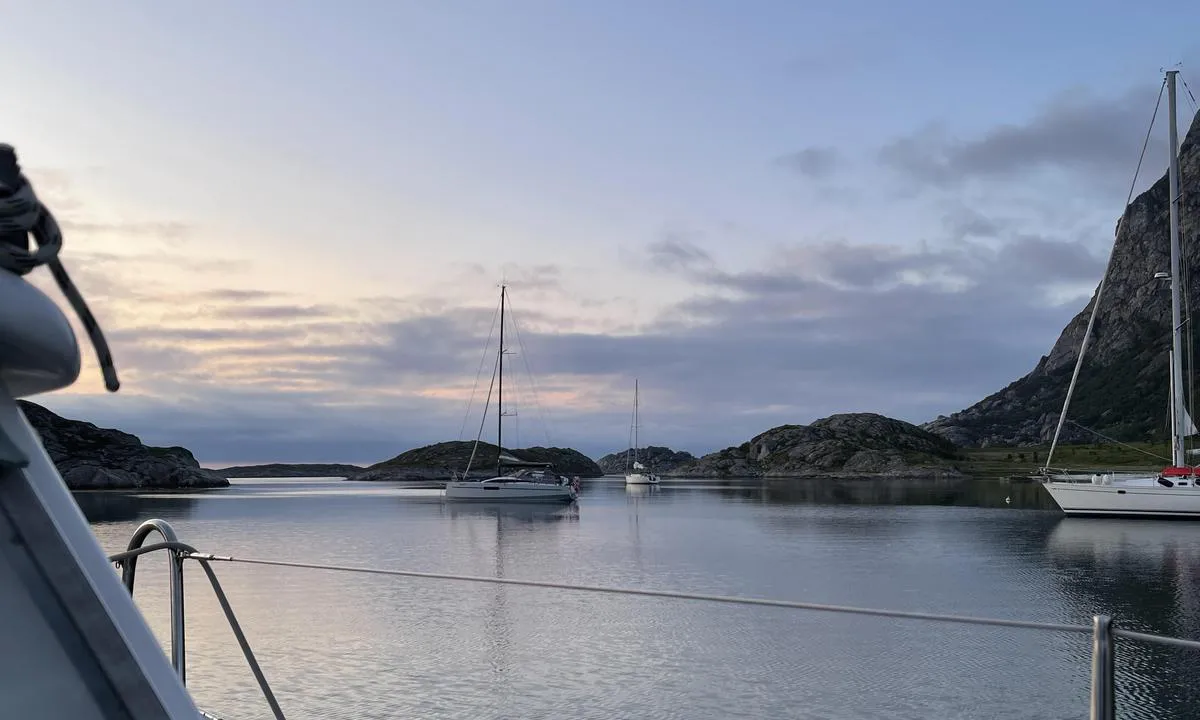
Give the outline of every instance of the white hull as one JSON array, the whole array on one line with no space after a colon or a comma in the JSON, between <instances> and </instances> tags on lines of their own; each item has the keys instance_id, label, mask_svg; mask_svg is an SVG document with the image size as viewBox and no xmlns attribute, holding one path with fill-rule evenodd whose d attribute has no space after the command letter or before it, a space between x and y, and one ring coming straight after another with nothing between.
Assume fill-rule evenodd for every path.
<instances>
[{"instance_id":1,"label":"white hull","mask_svg":"<svg viewBox=\"0 0 1200 720\"><path fill-rule=\"evenodd\" d=\"M655 485L659 483L659 477L653 474L637 473L625 474L625 479L626 485Z\"/></svg>"},{"instance_id":2,"label":"white hull","mask_svg":"<svg viewBox=\"0 0 1200 720\"><path fill-rule=\"evenodd\" d=\"M1185 484L1166 487L1158 483L1156 476L1114 480L1106 476L1095 476L1092 482L1048 482L1043 485L1061 509L1069 516L1102 516L1200 518L1200 488L1185 479L1181 479Z\"/></svg>"},{"instance_id":3,"label":"white hull","mask_svg":"<svg viewBox=\"0 0 1200 720\"><path fill-rule=\"evenodd\" d=\"M447 500L462 500L496 502L501 501L528 502L554 502L569 503L577 500L577 493L573 486L553 483L528 481L513 481L506 478L495 478L482 481L452 481L447 484L444 496Z\"/></svg>"}]
</instances>

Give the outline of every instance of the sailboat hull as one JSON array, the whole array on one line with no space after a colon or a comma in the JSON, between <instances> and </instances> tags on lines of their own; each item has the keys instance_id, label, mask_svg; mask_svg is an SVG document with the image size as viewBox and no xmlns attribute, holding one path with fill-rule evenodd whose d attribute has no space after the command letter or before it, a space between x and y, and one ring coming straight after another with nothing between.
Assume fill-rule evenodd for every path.
<instances>
[{"instance_id":1,"label":"sailboat hull","mask_svg":"<svg viewBox=\"0 0 1200 720\"><path fill-rule=\"evenodd\" d=\"M444 496L447 500L461 500L495 502L502 502L506 501L528 503L534 502L569 503L577 500L577 491L570 485L541 482L530 482L485 480L483 481L454 481L447 484Z\"/></svg>"},{"instance_id":2,"label":"sailboat hull","mask_svg":"<svg viewBox=\"0 0 1200 720\"><path fill-rule=\"evenodd\" d=\"M1156 477L1139 478L1099 484L1100 476L1091 483L1067 482L1045 482L1043 486L1067 516L1093 516L1164 518L1188 518L1200 520L1200 487L1190 483L1167 488L1159 484Z\"/></svg>"},{"instance_id":3,"label":"sailboat hull","mask_svg":"<svg viewBox=\"0 0 1200 720\"><path fill-rule=\"evenodd\" d=\"M639 473L631 473L625 475L625 479L626 485L654 485L659 483L659 479L655 474Z\"/></svg>"}]
</instances>

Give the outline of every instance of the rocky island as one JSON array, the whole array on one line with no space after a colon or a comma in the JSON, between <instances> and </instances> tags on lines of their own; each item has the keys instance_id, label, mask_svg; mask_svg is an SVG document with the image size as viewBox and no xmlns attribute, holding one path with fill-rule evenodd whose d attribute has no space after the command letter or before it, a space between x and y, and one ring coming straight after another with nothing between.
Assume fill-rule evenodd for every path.
<instances>
[{"instance_id":1,"label":"rocky island","mask_svg":"<svg viewBox=\"0 0 1200 720\"><path fill-rule=\"evenodd\" d=\"M308 464L286 463L271 463L258 465L234 466L213 470L224 478L280 478L307 477L342 478L362 472L365 468L361 466L348 464Z\"/></svg>"},{"instance_id":2,"label":"rocky island","mask_svg":"<svg viewBox=\"0 0 1200 720\"><path fill-rule=\"evenodd\" d=\"M637 450L638 459L648 468L657 473L662 474L673 470L683 464L693 462L698 459L688 451L675 451L667 447L655 446L648 446ZM632 458L633 448L605 455L598 460L597 464L605 474L624 474L627 468L626 463L628 458Z\"/></svg>"},{"instance_id":3,"label":"rocky island","mask_svg":"<svg viewBox=\"0 0 1200 720\"><path fill-rule=\"evenodd\" d=\"M137 488L207 488L228 486L228 481L220 474L201 468L192 453L183 447L155 447L145 445L134 435L113 429L100 428L91 423L64 418L39 405L26 401L19 401L19 405L33 427L39 434L46 450L70 490L87 490Z\"/></svg>"},{"instance_id":4,"label":"rocky island","mask_svg":"<svg viewBox=\"0 0 1200 720\"><path fill-rule=\"evenodd\" d=\"M471 457L474 441L450 441L409 450L391 459L376 464L346 478L355 481L448 481L456 473L461 474ZM569 448L532 447L521 449L506 449L505 453L519 460L529 462L550 462L558 473L583 477L601 477L603 473L599 466L589 458L576 450ZM488 477L494 474L499 448L495 445L480 441L469 477Z\"/></svg>"},{"instance_id":5,"label":"rocky island","mask_svg":"<svg viewBox=\"0 0 1200 720\"><path fill-rule=\"evenodd\" d=\"M965 460L952 442L906 422L871 413L836 414L807 425L784 425L769 430L738 446L725 449L659 472L664 476L673 477L861 478L876 477L901 478L956 478L965 476L959 466Z\"/></svg>"}]
</instances>

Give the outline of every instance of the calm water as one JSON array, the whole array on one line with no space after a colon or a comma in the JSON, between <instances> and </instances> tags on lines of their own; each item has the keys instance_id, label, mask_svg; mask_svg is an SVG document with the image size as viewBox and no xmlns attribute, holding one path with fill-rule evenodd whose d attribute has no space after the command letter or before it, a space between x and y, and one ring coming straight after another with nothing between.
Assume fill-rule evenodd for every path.
<instances>
[{"instance_id":1,"label":"calm water","mask_svg":"<svg viewBox=\"0 0 1200 720\"><path fill-rule=\"evenodd\" d=\"M612 479L586 482L577 508L445 504L436 492L333 480L237 480L231 489L193 494L80 494L79 499L105 549L122 550L136 524L149 517L163 517L200 550L247 556L691 591L1088 624L1094 611L1114 614L1125 627L1200 638L1200 522L1062 519L1036 485L832 483L738 484L677 481L635 493ZM1089 644L1087 637L584 593L222 564L215 566L281 703L290 718L924 718L1084 718L1087 714ZM189 565L188 598L189 686L203 707L236 719L271 717L202 576ZM1121 715L1130 718L1193 718L1200 701L1195 658L1184 652L1125 643L1118 651ZM166 561L154 556L138 566L138 601L161 639L168 638Z\"/></svg>"}]
</instances>

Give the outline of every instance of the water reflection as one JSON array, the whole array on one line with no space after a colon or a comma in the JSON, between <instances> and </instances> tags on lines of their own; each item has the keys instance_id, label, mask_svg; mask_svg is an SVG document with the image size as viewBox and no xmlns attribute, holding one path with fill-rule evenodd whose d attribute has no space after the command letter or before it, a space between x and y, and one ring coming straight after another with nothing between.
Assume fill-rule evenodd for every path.
<instances>
[{"instance_id":1,"label":"water reflection","mask_svg":"<svg viewBox=\"0 0 1200 720\"><path fill-rule=\"evenodd\" d=\"M1046 553L1056 581L1062 586L1066 600L1083 612L1098 612L1114 616L1122 627L1147 632L1200 639L1200 526L1193 523L1135 519L1063 518L1046 539ZM1121 640L1118 656L1119 660L1118 685L1138 707L1138 717L1182 717L1200 704L1200 692L1194 679L1195 652ZM1173 687L1174 693L1155 693L1155 687Z\"/></svg>"},{"instance_id":2,"label":"water reflection","mask_svg":"<svg viewBox=\"0 0 1200 720\"><path fill-rule=\"evenodd\" d=\"M1134 519L1062 518L1046 540L1046 550L1052 566L1061 572L1057 576L1075 598L1080 598L1094 608L1139 624L1135 629L1200 638L1200 526L1193 523Z\"/></svg>"},{"instance_id":3,"label":"water reflection","mask_svg":"<svg viewBox=\"0 0 1200 720\"><path fill-rule=\"evenodd\" d=\"M578 523L580 514L576 503L565 506L542 503L453 501L441 503L441 513L451 524L464 530L473 548L472 555L479 560L491 558L488 575L499 578L509 578L508 566L515 564L519 569L524 561L539 554L531 545L553 541L543 533L553 533L555 525L562 523ZM513 608L514 596L520 596L523 591L506 585L492 584L478 589L484 596L482 634L486 657L496 687L504 687L514 668L513 651L514 634L529 631L519 627L522 617L521 608Z\"/></svg>"},{"instance_id":4,"label":"water reflection","mask_svg":"<svg viewBox=\"0 0 1200 720\"><path fill-rule=\"evenodd\" d=\"M441 503L442 514L450 518L490 517L496 519L498 533L503 520L511 524L553 523L563 521L578 521L580 512L578 504L558 505L543 503L497 502L475 501L455 501Z\"/></svg>"},{"instance_id":5,"label":"water reflection","mask_svg":"<svg viewBox=\"0 0 1200 720\"><path fill-rule=\"evenodd\" d=\"M169 495L147 498L131 492L103 491L82 491L73 493L74 499L87 520L92 523L127 522L149 514L170 519L188 518L195 508L197 500L194 496L183 496L173 497Z\"/></svg>"},{"instance_id":6,"label":"water reflection","mask_svg":"<svg viewBox=\"0 0 1200 720\"><path fill-rule=\"evenodd\" d=\"M589 481L578 505L443 502L437 495L385 484L323 483L247 483L203 498L92 494L87 512L106 548L120 549L137 523L150 516L187 519L177 525L183 539L213 552L490 576L644 587L1079 623L1098 611L1112 612L1125 625L1168 634L1200 635L1196 585L1200 524L1063 520L1039 486L965 481L738 481L670 480L657 487ZM229 566L218 571L290 715L366 719L410 715L476 719L565 715L576 717L821 717L830 719L957 717L1021 718L1076 717L1086 713L1087 639L742 608L505 586ZM263 717L261 702L208 592L198 582L189 593L189 647L195 654L189 686L212 708L239 717ZM1119 695L1126 718L1184 718L1198 702L1182 654L1123 645ZM159 633L167 628L165 571L146 571L143 605Z\"/></svg>"},{"instance_id":7,"label":"water reflection","mask_svg":"<svg viewBox=\"0 0 1200 720\"><path fill-rule=\"evenodd\" d=\"M658 498L659 492L658 486L652 485L625 485L625 492L628 506L631 511L629 517L629 523L630 537L633 548L635 566L640 574L644 571L641 524L642 520L641 506L645 502L649 502L652 495Z\"/></svg>"},{"instance_id":8,"label":"water reflection","mask_svg":"<svg viewBox=\"0 0 1200 720\"><path fill-rule=\"evenodd\" d=\"M1038 483L1013 483L977 480L968 478L935 480L907 479L821 479L782 480L768 479L752 484L735 484L715 489L724 497L778 504L893 505L924 505L1058 510L1053 500Z\"/></svg>"}]
</instances>

